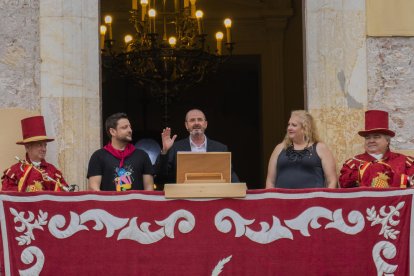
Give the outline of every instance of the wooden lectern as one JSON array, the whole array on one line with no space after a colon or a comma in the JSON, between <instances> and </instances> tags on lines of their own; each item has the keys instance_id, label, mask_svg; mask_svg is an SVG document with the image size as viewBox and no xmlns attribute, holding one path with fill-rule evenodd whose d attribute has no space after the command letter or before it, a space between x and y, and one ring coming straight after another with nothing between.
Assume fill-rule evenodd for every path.
<instances>
[{"instance_id":1,"label":"wooden lectern","mask_svg":"<svg viewBox=\"0 0 414 276\"><path fill-rule=\"evenodd\" d=\"M245 197L247 188L245 183L231 183L231 152L177 152L177 171L176 184L167 184L164 186L165 198L190 198L241 197Z\"/></svg>"}]
</instances>

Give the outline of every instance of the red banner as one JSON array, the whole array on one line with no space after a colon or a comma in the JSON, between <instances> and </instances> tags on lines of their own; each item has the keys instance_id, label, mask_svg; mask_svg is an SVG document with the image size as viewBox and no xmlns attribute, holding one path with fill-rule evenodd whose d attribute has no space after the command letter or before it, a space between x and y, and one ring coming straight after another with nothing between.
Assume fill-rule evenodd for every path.
<instances>
[{"instance_id":1,"label":"red banner","mask_svg":"<svg viewBox=\"0 0 414 276\"><path fill-rule=\"evenodd\" d=\"M214 275L414 275L413 190L374 190L370 189L316 190L280 190L250 191L245 199L234 199L166 200L162 193L153 192L97 193L0 193L0 203L2 254L1 262L4 275Z\"/></svg>"}]
</instances>

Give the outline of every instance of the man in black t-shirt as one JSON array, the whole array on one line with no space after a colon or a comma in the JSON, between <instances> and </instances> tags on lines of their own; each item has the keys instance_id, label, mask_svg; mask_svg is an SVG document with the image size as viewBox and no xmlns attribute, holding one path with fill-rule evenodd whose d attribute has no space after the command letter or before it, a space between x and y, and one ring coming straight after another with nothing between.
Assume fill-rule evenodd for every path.
<instances>
[{"instance_id":1,"label":"man in black t-shirt","mask_svg":"<svg viewBox=\"0 0 414 276\"><path fill-rule=\"evenodd\" d=\"M138 190L153 190L153 168L151 162L147 153L142 150L136 148L130 143L132 140L132 131L130 123L126 114L122 113L116 113L107 118L105 125L106 130L111 140L108 144L101 149L97 150L91 157L89 163L87 177L90 190L99 191L115 191Z\"/></svg>"}]
</instances>

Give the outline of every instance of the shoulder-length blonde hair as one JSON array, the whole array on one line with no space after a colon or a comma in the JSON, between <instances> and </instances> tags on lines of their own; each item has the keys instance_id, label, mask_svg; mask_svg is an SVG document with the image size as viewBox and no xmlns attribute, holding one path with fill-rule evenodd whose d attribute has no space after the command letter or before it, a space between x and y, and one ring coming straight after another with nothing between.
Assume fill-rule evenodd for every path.
<instances>
[{"instance_id":1,"label":"shoulder-length blonde hair","mask_svg":"<svg viewBox=\"0 0 414 276\"><path fill-rule=\"evenodd\" d=\"M299 118L299 121L303 129L304 135L304 139L307 144L311 144L316 143L320 141L318 136L316 127L312 116L307 111L303 110L296 110L291 112L291 117L295 116ZM289 138L287 132L283 141L284 147L285 149L292 145L293 145L293 141Z\"/></svg>"}]
</instances>

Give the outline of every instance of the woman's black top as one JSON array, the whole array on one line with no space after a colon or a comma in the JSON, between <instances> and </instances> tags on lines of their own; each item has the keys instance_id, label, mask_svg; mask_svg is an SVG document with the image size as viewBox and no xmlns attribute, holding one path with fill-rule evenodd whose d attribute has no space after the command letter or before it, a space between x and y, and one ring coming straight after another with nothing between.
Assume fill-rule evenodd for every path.
<instances>
[{"instance_id":1,"label":"woman's black top","mask_svg":"<svg viewBox=\"0 0 414 276\"><path fill-rule=\"evenodd\" d=\"M287 148L282 150L278 157L276 171L276 188L287 188L291 189L312 188L321 188L325 187L325 178L321 160L316 151L316 147L317 143L302 150L294 150L293 145Z\"/></svg>"}]
</instances>

